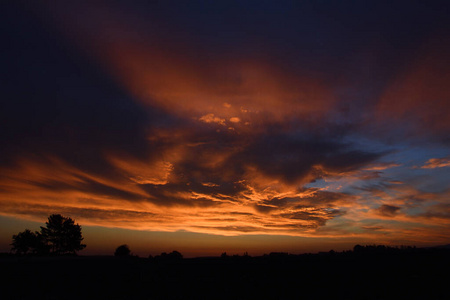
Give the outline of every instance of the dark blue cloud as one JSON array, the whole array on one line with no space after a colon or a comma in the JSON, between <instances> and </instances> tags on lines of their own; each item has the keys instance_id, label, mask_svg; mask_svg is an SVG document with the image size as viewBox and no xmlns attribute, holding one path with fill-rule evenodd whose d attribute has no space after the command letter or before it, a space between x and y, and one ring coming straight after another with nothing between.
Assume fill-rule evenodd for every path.
<instances>
[{"instance_id":1,"label":"dark blue cloud","mask_svg":"<svg viewBox=\"0 0 450 300\"><path fill-rule=\"evenodd\" d=\"M110 78L98 64L79 52L59 34L57 29L49 26L39 17L19 3L8 3L1 13L1 28L4 46L0 58L2 67L0 120L1 124L0 141L2 145L0 162L5 163L13 162L15 156L31 154L35 155L52 153L84 169L92 170L97 172L109 170L109 165L103 157L106 150L143 158L152 154L147 138L148 130L153 126L165 126L171 122L167 115L154 109L141 107Z\"/></svg>"}]
</instances>

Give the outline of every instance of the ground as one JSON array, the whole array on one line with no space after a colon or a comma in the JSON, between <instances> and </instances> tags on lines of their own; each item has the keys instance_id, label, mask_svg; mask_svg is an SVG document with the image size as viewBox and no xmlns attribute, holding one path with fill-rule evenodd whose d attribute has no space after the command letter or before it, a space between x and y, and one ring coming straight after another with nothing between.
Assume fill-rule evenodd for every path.
<instances>
[{"instance_id":1,"label":"ground","mask_svg":"<svg viewBox=\"0 0 450 300\"><path fill-rule=\"evenodd\" d=\"M2 277L1 288L3 299L446 299L448 292L447 285L450 280L450 252L446 250L435 250L426 252L362 254L352 253L329 253L302 255L290 255L279 253L258 257L235 256L229 257L178 259L170 260L129 257L125 258L109 257L5 257L0 259Z\"/></svg>"}]
</instances>

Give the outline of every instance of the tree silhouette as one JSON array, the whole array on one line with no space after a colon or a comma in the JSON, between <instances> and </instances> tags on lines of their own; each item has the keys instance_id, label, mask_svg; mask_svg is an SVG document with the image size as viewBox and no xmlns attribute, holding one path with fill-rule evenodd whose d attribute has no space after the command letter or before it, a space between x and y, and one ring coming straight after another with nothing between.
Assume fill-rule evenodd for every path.
<instances>
[{"instance_id":1,"label":"tree silhouette","mask_svg":"<svg viewBox=\"0 0 450 300\"><path fill-rule=\"evenodd\" d=\"M32 232L28 229L24 230L26 231L21 232L16 235L13 235L12 251L19 255L34 254L44 254L48 253L48 247L46 244L45 240L42 235L38 232Z\"/></svg>"},{"instance_id":2,"label":"tree silhouette","mask_svg":"<svg viewBox=\"0 0 450 300\"><path fill-rule=\"evenodd\" d=\"M181 260L183 259L183 255L179 252L174 250L175 251L173 251L169 253L164 252L154 258L161 260L170 261L174 261Z\"/></svg>"},{"instance_id":3,"label":"tree silhouette","mask_svg":"<svg viewBox=\"0 0 450 300\"><path fill-rule=\"evenodd\" d=\"M66 218L59 214L54 214L49 216L48 220L46 223L46 227L41 227L41 234L48 244L52 253L57 255L68 254L74 254L78 251L83 249L87 246L81 243L83 239L81 231L81 226L77 224L70 218Z\"/></svg>"},{"instance_id":4,"label":"tree silhouette","mask_svg":"<svg viewBox=\"0 0 450 300\"><path fill-rule=\"evenodd\" d=\"M183 255L179 252L174 250L175 251L173 251L167 255L169 256L167 257L170 257L170 259L175 260L179 260L183 259Z\"/></svg>"},{"instance_id":5,"label":"tree silhouette","mask_svg":"<svg viewBox=\"0 0 450 300\"><path fill-rule=\"evenodd\" d=\"M128 246L129 245L124 244L117 247L114 253L114 256L120 257L124 257L129 256L131 252Z\"/></svg>"}]
</instances>

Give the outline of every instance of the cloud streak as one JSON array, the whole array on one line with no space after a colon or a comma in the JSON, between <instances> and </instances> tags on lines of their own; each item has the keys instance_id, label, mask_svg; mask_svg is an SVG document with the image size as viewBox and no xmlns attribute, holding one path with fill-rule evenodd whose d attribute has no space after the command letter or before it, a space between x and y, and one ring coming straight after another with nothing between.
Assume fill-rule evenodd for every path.
<instances>
[{"instance_id":1,"label":"cloud streak","mask_svg":"<svg viewBox=\"0 0 450 300\"><path fill-rule=\"evenodd\" d=\"M450 165L450 159L449 157L446 157L442 158L432 158L427 161L424 165L419 168L423 169L432 169L445 167L449 167Z\"/></svg>"}]
</instances>

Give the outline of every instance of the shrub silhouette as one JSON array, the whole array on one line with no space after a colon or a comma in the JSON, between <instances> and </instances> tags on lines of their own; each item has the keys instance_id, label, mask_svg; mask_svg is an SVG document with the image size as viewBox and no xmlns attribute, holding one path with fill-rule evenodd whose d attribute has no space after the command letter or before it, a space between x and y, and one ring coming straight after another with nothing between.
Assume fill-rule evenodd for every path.
<instances>
[{"instance_id":1,"label":"shrub silhouette","mask_svg":"<svg viewBox=\"0 0 450 300\"><path fill-rule=\"evenodd\" d=\"M114 253L114 256L121 257L131 256L130 255L131 251L130 250L128 246L129 245L124 244L117 247Z\"/></svg>"},{"instance_id":2,"label":"shrub silhouette","mask_svg":"<svg viewBox=\"0 0 450 300\"><path fill-rule=\"evenodd\" d=\"M174 250L175 251L173 251L170 253L168 255L169 258L175 260L179 260L183 259L183 255L179 252Z\"/></svg>"},{"instance_id":3,"label":"shrub silhouette","mask_svg":"<svg viewBox=\"0 0 450 300\"><path fill-rule=\"evenodd\" d=\"M183 259L183 255L179 252L174 250L175 251L173 251L169 253L164 252L154 258L157 259L167 261L176 261L181 260Z\"/></svg>"},{"instance_id":4,"label":"shrub silhouette","mask_svg":"<svg viewBox=\"0 0 450 300\"><path fill-rule=\"evenodd\" d=\"M43 236L38 232L32 232L28 229L24 230L26 231L21 232L16 235L13 235L12 251L19 255L36 254L40 255L49 253L49 249Z\"/></svg>"}]
</instances>

